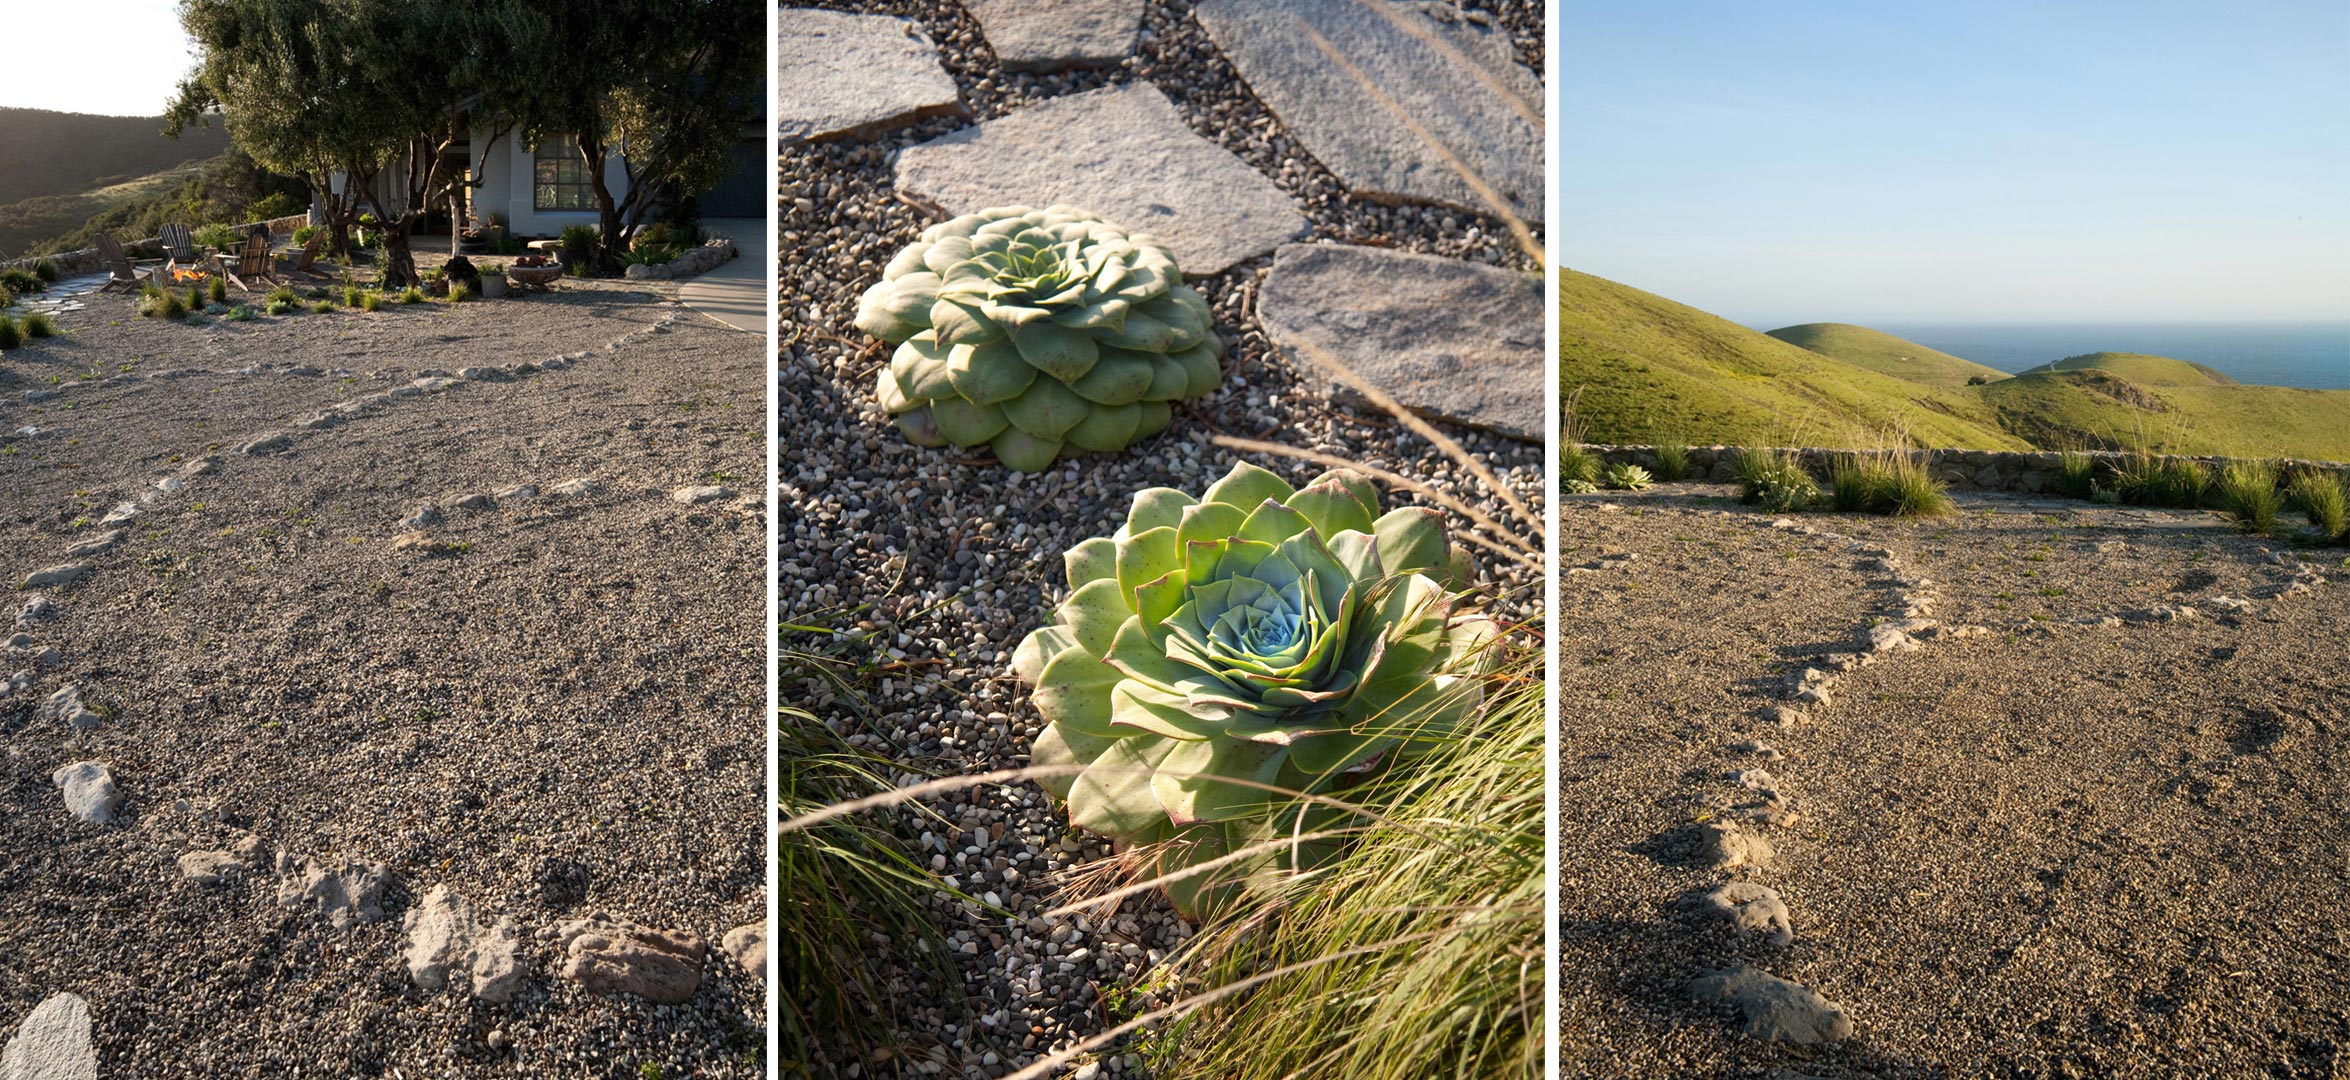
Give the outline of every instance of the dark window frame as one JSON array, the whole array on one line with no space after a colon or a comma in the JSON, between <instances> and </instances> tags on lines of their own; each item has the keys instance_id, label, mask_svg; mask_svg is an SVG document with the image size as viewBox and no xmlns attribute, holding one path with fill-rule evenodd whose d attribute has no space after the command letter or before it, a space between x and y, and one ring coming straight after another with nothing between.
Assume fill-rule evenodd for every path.
<instances>
[{"instance_id":1,"label":"dark window frame","mask_svg":"<svg viewBox=\"0 0 2350 1080\"><path fill-rule=\"evenodd\" d=\"M535 148L533 152L533 209L542 212L591 212L596 209L593 186L587 167L574 148L555 143Z\"/></svg>"}]
</instances>

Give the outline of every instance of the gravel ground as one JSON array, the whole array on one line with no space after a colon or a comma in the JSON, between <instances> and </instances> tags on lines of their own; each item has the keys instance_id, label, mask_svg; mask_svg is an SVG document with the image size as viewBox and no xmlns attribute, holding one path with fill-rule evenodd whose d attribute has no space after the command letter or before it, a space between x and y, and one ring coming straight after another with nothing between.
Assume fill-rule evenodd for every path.
<instances>
[{"instance_id":1,"label":"gravel ground","mask_svg":"<svg viewBox=\"0 0 2350 1080\"><path fill-rule=\"evenodd\" d=\"M2319 578L2349 572L2336 548L2305 568L2206 514L2128 510L2000 496L1964 496L1956 516L1917 524L1822 514L1775 520L1736 504L1730 487L1674 485L1645 495L1572 496L1562 520L1562 606L1562 1040L1567 1074L1595 1076L2339 1077L2350 1037L2350 942L2337 915L2350 844L2338 812L2350 790L2338 744L2350 712L2350 593ZM1692 978L1743 962L1818 991L1847 1010L1853 1038L1816 1048L1766 1043L1743 1034L1730 1008L1690 1003ZM1692 828L1752 799L1728 774L1759 766L1800 819L1783 827L1747 826L1777 848L1763 868L1711 869L1686 842ZM1864 649L1870 628L1915 608L1945 625L1834 680L1830 701L1785 727L1763 715L1829 654ZM1795 942L1786 950L1697 917L1681 902L1734 876L1777 889L1791 912Z\"/></svg>"},{"instance_id":2,"label":"gravel ground","mask_svg":"<svg viewBox=\"0 0 2350 1080\"><path fill-rule=\"evenodd\" d=\"M29 685L0 704L0 1015L10 1024L46 994L71 990L92 1002L104 1076L528 1076L759 1075L763 1049L764 990L716 949L725 930L763 917L762 504L755 486L764 440L759 340L674 307L660 291L577 282L548 297L185 326L137 318L134 297L110 295L62 318L67 337L9 355L0 370L0 424L47 429L0 446L0 536L15 574L64 561L63 548L109 531L95 521L121 502L149 501L78 585L39 591L56 609L24 626ZM704 936L713 946L700 992L682 1006L590 993L556 974L563 954L535 934L595 910ZM404 970L402 917L436 885L521 925L529 971L510 1006L415 989ZM383 861L391 868L382 921L342 929L277 903L271 858ZM125 796L121 822L101 827L69 817L49 773L80 758L106 762ZM176 859L250 836L260 843L259 866L221 886L184 883ZM445 389L386 400L328 428L297 426L330 406L444 371L495 365ZM70 685L104 720L78 737L39 704ZM430 504L444 519L421 530L443 553L394 547L404 517ZM669 498L677 487L725 482L746 493L689 507ZM235 447L269 430L292 433L287 448L249 455ZM527 484L539 490L460 510L456 500ZM554 487L584 476L600 490L564 497ZM562 356L563 370L512 370Z\"/></svg>"},{"instance_id":3,"label":"gravel ground","mask_svg":"<svg viewBox=\"0 0 2350 1080\"><path fill-rule=\"evenodd\" d=\"M1150 3L1140 53L1115 69L1042 76L1001 72L963 10L944 0L814 4L914 17L937 43L975 116L930 121L871 140L785 148L781 163L780 594L784 622L836 626L833 636L790 635L787 645L878 665L870 691L880 722L851 736L917 769L947 774L1021 765L1041 724L1008 666L1012 649L1062 598L1062 551L1118 527L1133 491L1160 484L1197 492L1230 468L1233 453L1207 443L1211 432L1267 439L1344 456L1427 481L1499 517L1505 511L1459 467L1385 418L1359 415L1328 403L1313 377L1271 351L1253 319L1253 298L1269 257L1193 283L1208 297L1231 350L1223 390L1179 409L1172 431L1116 457L1089 457L1025 477L951 451L914 448L882 420L869 391L886 351L850 325L857 299L891 255L930 222L891 194L890 162L895 150L1046 98L1143 78L1166 92L1198 132L1232 150L1300 199L1317 239L1370 243L1530 268L1498 221L1455 211L1359 203L1289 139L1216 52L1181 3ZM898 1018L915 1051L890 1062L816 1062L817 1074L998 1076L1107 1027L1100 988L1131 982L1185 938L1186 928L1156 899L1101 919L1041 920L1070 873L1109 854L1097 839L1075 834L1037 788L983 788L941 800L936 808L959 826L951 836L907 830L938 870L1007 914L940 902L936 914L961 957L967 1014L942 1001ZM1539 513L1544 455L1539 448L1475 433L1453 432ZM1483 570L1506 618L1530 618L1540 579L1488 560ZM1500 12L1539 71L1540 6L1513 3ZM821 685L785 678L784 697L850 724ZM1321 470L1289 461L1262 461L1298 482ZM1129 1059L1107 1056L1107 1073L1131 1072Z\"/></svg>"}]
</instances>

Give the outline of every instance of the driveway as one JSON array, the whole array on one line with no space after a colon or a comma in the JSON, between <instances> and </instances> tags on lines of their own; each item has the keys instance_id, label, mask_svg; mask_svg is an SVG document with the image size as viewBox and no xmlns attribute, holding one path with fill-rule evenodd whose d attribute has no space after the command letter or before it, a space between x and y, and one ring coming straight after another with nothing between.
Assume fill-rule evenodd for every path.
<instances>
[{"instance_id":1,"label":"driveway","mask_svg":"<svg viewBox=\"0 0 2350 1080\"><path fill-rule=\"evenodd\" d=\"M767 284L767 269L770 263L770 239L765 219L704 219L704 227L733 239L739 251L738 257L713 270L681 283L679 299L691 308L729 326L752 333L764 333L774 301Z\"/></svg>"}]
</instances>

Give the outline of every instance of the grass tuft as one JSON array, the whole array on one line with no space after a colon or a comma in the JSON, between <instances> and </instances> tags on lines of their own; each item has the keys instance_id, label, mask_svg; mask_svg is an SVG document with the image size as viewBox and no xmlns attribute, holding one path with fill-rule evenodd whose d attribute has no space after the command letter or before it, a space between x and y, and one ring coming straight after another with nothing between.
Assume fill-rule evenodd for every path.
<instances>
[{"instance_id":1,"label":"grass tuft","mask_svg":"<svg viewBox=\"0 0 2350 1080\"><path fill-rule=\"evenodd\" d=\"M1677 442L1664 442L1655 447L1656 463L1655 478L1662 482L1673 483L1685 479L1689 473L1689 447Z\"/></svg>"},{"instance_id":2,"label":"grass tuft","mask_svg":"<svg viewBox=\"0 0 2350 1080\"><path fill-rule=\"evenodd\" d=\"M2305 517L2312 529L2312 539L2318 542L2350 543L2350 479L2339 474L2306 469L2297 472L2290 481L2287 494L2291 502Z\"/></svg>"},{"instance_id":3,"label":"grass tuft","mask_svg":"<svg viewBox=\"0 0 2350 1080\"><path fill-rule=\"evenodd\" d=\"M402 291L400 295L400 303L404 305L411 305L423 303L427 300L421 289L411 286Z\"/></svg>"},{"instance_id":4,"label":"grass tuft","mask_svg":"<svg viewBox=\"0 0 2350 1080\"><path fill-rule=\"evenodd\" d=\"M320 299L310 306L310 312L322 314L335 312L336 307L330 300Z\"/></svg>"},{"instance_id":5,"label":"grass tuft","mask_svg":"<svg viewBox=\"0 0 2350 1080\"><path fill-rule=\"evenodd\" d=\"M2216 487L2216 497L2221 509L2247 531L2265 535L2272 533L2284 508L2285 495L2280 489L2280 469L2275 461L2255 459L2237 459L2229 463L2220 473Z\"/></svg>"},{"instance_id":6,"label":"grass tuft","mask_svg":"<svg viewBox=\"0 0 2350 1080\"><path fill-rule=\"evenodd\" d=\"M1600 460L1585 448L1583 441L1583 429L1577 414L1578 393L1569 395L1562 403L1558 456L1559 476L1562 484L1597 484L1601 465Z\"/></svg>"},{"instance_id":7,"label":"grass tuft","mask_svg":"<svg viewBox=\"0 0 2350 1080\"><path fill-rule=\"evenodd\" d=\"M367 312L374 312L379 311L383 303L383 294L376 290L367 290L360 294L358 305L361 309Z\"/></svg>"},{"instance_id":8,"label":"grass tuft","mask_svg":"<svg viewBox=\"0 0 2350 1080\"><path fill-rule=\"evenodd\" d=\"M473 297L472 290L462 283L452 282L449 288L448 299L451 304L467 302Z\"/></svg>"},{"instance_id":9,"label":"grass tuft","mask_svg":"<svg viewBox=\"0 0 2350 1080\"><path fill-rule=\"evenodd\" d=\"M4 316L0 316L0 350L11 350L24 345L25 335L17 322Z\"/></svg>"},{"instance_id":10,"label":"grass tuft","mask_svg":"<svg viewBox=\"0 0 2350 1080\"><path fill-rule=\"evenodd\" d=\"M56 336L59 331L53 319L46 313L35 312L27 315L21 320L21 328L28 339L48 338Z\"/></svg>"},{"instance_id":11,"label":"grass tuft","mask_svg":"<svg viewBox=\"0 0 2350 1080\"><path fill-rule=\"evenodd\" d=\"M218 276L213 276L208 280L207 293L209 300L213 302L225 303L227 298L227 287L224 279Z\"/></svg>"},{"instance_id":12,"label":"grass tuft","mask_svg":"<svg viewBox=\"0 0 2350 1080\"><path fill-rule=\"evenodd\" d=\"M284 299L273 297L267 301L264 309L268 315L279 316L300 311L298 303L288 297Z\"/></svg>"},{"instance_id":13,"label":"grass tuft","mask_svg":"<svg viewBox=\"0 0 2350 1080\"><path fill-rule=\"evenodd\" d=\"M1900 517L1931 517L1950 513L1954 506L1940 481L1934 478L1924 457L1904 450L1889 449L1838 454L1831 465L1829 503L1838 512L1868 513Z\"/></svg>"},{"instance_id":14,"label":"grass tuft","mask_svg":"<svg viewBox=\"0 0 2350 1080\"><path fill-rule=\"evenodd\" d=\"M1760 506L1768 512L1785 513L1808 509L1820 495L1817 482L1801 464L1797 454L1791 450L1746 448L1738 451L1735 462L1736 476L1742 490L1742 501Z\"/></svg>"},{"instance_id":15,"label":"grass tuft","mask_svg":"<svg viewBox=\"0 0 2350 1080\"><path fill-rule=\"evenodd\" d=\"M2061 491L2070 498L2085 500L2092 498L2095 489L2096 459L2087 451L2069 448L2059 454L2058 477Z\"/></svg>"},{"instance_id":16,"label":"grass tuft","mask_svg":"<svg viewBox=\"0 0 2350 1080\"><path fill-rule=\"evenodd\" d=\"M2192 509L2201 506L2211 477L2202 464L2190 458L2168 455L2156 455L2143 448L2129 453L2115 465L2112 488L2121 502L2140 505Z\"/></svg>"}]
</instances>

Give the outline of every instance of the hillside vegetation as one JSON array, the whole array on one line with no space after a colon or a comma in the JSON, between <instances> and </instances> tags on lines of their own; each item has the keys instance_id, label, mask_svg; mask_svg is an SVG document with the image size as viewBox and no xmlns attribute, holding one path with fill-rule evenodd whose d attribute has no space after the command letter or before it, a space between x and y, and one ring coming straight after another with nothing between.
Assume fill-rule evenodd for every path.
<instances>
[{"instance_id":1,"label":"hillside vegetation","mask_svg":"<svg viewBox=\"0 0 2350 1080\"><path fill-rule=\"evenodd\" d=\"M17 108L0 108L0 181L0 205L42 196L78 194L212 158L228 148L230 142L223 127L191 127L177 140L164 137L161 117L114 117Z\"/></svg>"},{"instance_id":2,"label":"hillside vegetation","mask_svg":"<svg viewBox=\"0 0 2350 1080\"><path fill-rule=\"evenodd\" d=\"M1761 334L1702 311L1590 275L1562 269L1560 299L1562 391L1572 396L1588 442L1878 445L1897 435L1918 446L1978 449L2146 448L2160 452L2350 460L2350 391L2243 385L2201 364L2140 354L2100 353L2071 357L2016 375L1967 386L1969 368L1990 369L1862 327L1818 323Z\"/></svg>"},{"instance_id":3,"label":"hillside vegetation","mask_svg":"<svg viewBox=\"0 0 2350 1080\"><path fill-rule=\"evenodd\" d=\"M65 251L89 246L96 233L104 230L124 239L154 236L167 221L197 226L209 223L236 223L300 212L309 199L302 183L265 172L233 146L209 159L77 194L44 196L0 207L0 257Z\"/></svg>"},{"instance_id":4,"label":"hillside vegetation","mask_svg":"<svg viewBox=\"0 0 2350 1080\"><path fill-rule=\"evenodd\" d=\"M1769 336L1819 354L1905 380L1955 388L1967 386L1971 380L1985 382L2009 378L2007 373L1869 328L1841 323L1811 323L1768 331Z\"/></svg>"}]
</instances>

